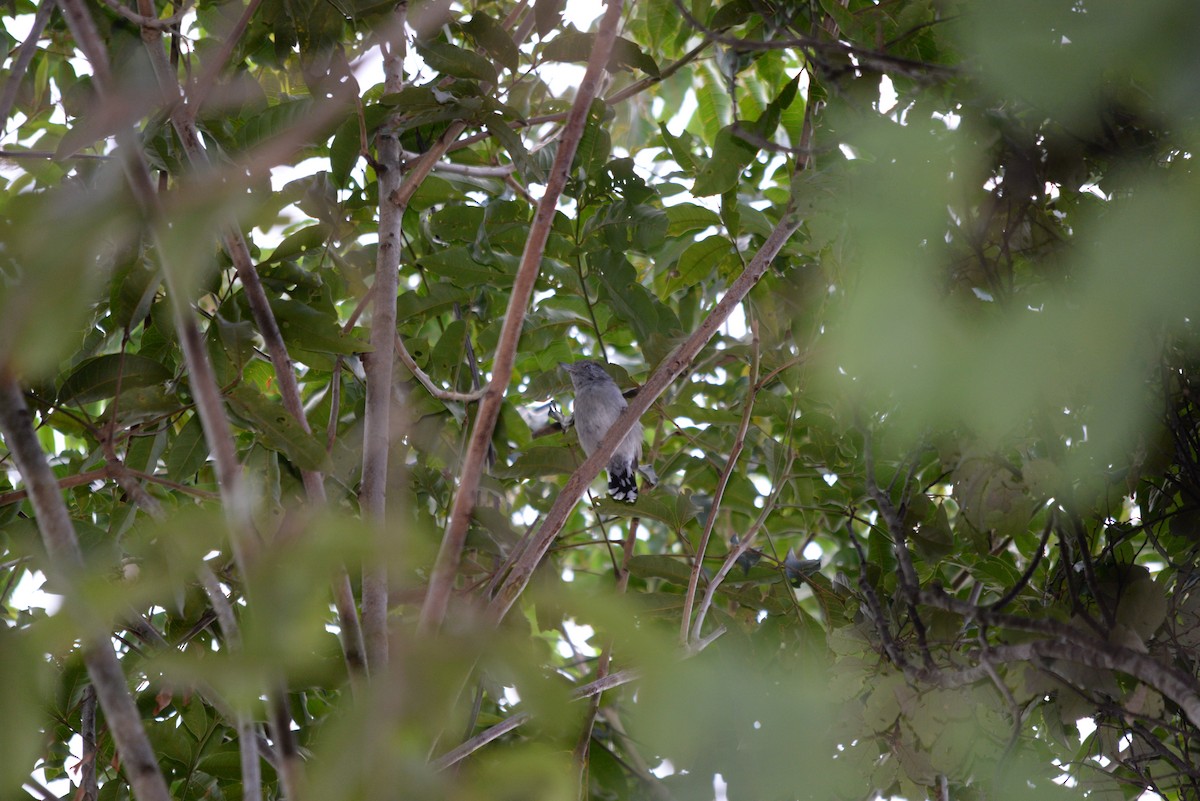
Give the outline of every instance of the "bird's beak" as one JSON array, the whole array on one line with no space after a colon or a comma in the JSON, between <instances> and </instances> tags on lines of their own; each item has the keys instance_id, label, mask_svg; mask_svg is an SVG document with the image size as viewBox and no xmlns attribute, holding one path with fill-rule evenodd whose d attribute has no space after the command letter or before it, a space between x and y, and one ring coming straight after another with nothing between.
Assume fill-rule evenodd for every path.
<instances>
[{"instance_id":1,"label":"bird's beak","mask_svg":"<svg viewBox=\"0 0 1200 801\"><path fill-rule=\"evenodd\" d=\"M561 369L569 374L572 372L572 365L564 362L559 362L559 367Z\"/></svg>"}]
</instances>

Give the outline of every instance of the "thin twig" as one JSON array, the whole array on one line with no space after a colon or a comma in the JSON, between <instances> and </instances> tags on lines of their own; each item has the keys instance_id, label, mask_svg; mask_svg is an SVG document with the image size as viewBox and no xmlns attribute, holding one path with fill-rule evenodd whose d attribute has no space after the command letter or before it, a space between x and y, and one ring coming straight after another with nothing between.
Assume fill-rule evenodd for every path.
<instances>
[{"instance_id":1,"label":"thin twig","mask_svg":"<svg viewBox=\"0 0 1200 801\"><path fill-rule=\"evenodd\" d=\"M238 734L238 742L241 770L243 798L247 801L262 801L262 781L258 755L256 727L245 711L237 710L235 714L235 724ZM234 654L241 650L241 635L231 603L224 593L216 576L205 562L200 569L200 579L214 611L226 645Z\"/></svg>"},{"instance_id":2,"label":"thin twig","mask_svg":"<svg viewBox=\"0 0 1200 801\"><path fill-rule=\"evenodd\" d=\"M690 575L681 618L680 641L685 647L688 643L692 612L709 541L719 513L723 496L745 442L759 385L757 381L760 354L757 324L753 324L752 357L747 397L743 399L744 408L741 421L728 457L717 484L703 532L697 547Z\"/></svg>"},{"instance_id":3,"label":"thin twig","mask_svg":"<svg viewBox=\"0 0 1200 801\"><path fill-rule=\"evenodd\" d=\"M224 247L234 265L257 327L267 347L284 407L298 423L305 434L311 433L291 359L240 226L227 224L222 235ZM209 163L208 155L201 141L195 119L199 104L184 105L175 71L167 62L161 43L161 32L144 26L142 36L161 90L169 103L172 123L190 162L197 167L206 167ZM354 604L348 602L349 579L339 575L334 578L334 594L344 655L352 677L361 674L364 662L362 635ZM309 501L322 506L326 501L323 475L316 471L301 470L302 478ZM256 4L251 2L238 24L234 26L234 33L242 31ZM313 116L314 121L332 112L328 109ZM143 13L152 8L147 0L139 0L143 5ZM224 62L218 58L216 67Z\"/></svg>"},{"instance_id":4,"label":"thin twig","mask_svg":"<svg viewBox=\"0 0 1200 801\"><path fill-rule=\"evenodd\" d=\"M166 30L177 26L191 9L192 0L184 0L180 11L169 17L160 19L145 13L140 14L125 6L116 0L102 0L105 6L127 20L140 28L157 31Z\"/></svg>"},{"instance_id":5,"label":"thin twig","mask_svg":"<svg viewBox=\"0 0 1200 801\"><path fill-rule=\"evenodd\" d=\"M764 527L767 518L774 508L782 491L788 484L787 480L795 457L795 453L789 445L787 463L775 478L773 490L770 496L765 500L758 516L751 527L739 541L736 547L730 549L718 571L707 585L692 627L690 640L699 642L706 616L714 601L716 593L726 576L740 558L749 548L758 534Z\"/></svg>"},{"instance_id":6,"label":"thin twig","mask_svg":"<svg viewBox=\"0 0 1200 801\"><path fill-rule=\"evenodd\" d=\"M803 36L766 40L753 40L736 37L707 27L691 12L681 0L674 0L674 5L691 27L715 41L728 46L736 52L762 52L776 50L800 49L816 62L817 53L832 54L855 59L861 66L882 71L889 69L918 77L933 76L950 76L956 72L952 68L865 49L837 40L826 41L809 36Z\"/></svg>"},{"instance_id":7,"label":"thin twig","mask_svg":"<svg viewBox=\"0 0 1200 801\"><path fill-rule=\"evenodd\" d=\"M94 686L90 685L84 689L80 707L81 713L80 733L81 737L80 785L83 801L96 801L99 792L97 780L96 764L98 753L96 734L96 718L97 698Z\"/></svg>"},{"instance_id":8,"label":"thin twig","mask_svg":"<svg viewBox=\"0 0 1200 801\"><path fill-rule=\"evenodd\" d=\"M435 771L445 770L499 737L529 721L532 717L528 712L521 712L493 726L430 763ZM617 672L579 687L571 693L572 700L580 700L629 683L640 677L640 672L630 669Z\"/></svg>"},{"instance_id":9,"label":"thin twig","mask_svg":"<svg viewBox=\"0 0 1200 801\"><path fill-rule=\"evenodd\" d=\"M460 392L442 389L436 385L431 377L422 370L408 351L397 332L395 346L397 355L400 360L419 382L434 398L445 401L471 403L480 400L486 392L485 388L471 392Z\"/></svg>"},{"instance_id":10,"label":"thin twig","mask_svg":"<svg viewBox=\"0 0 1200 801\"><path fill-rule=\"evenodd\" d=\"M511 175L516 169L513 164L492 166L488 165L470 165L439 161L432 166L433 172L439 172L484 178L504 178ZM402 159L415 161L423 157L424 154L401 150Z\"/></svg>"}]
</instances>

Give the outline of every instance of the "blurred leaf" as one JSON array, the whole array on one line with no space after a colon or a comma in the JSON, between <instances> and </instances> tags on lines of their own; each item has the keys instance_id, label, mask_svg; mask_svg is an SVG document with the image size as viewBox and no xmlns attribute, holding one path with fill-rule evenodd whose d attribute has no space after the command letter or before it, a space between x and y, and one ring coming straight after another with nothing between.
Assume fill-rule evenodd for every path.
<instances>
[{"instance_id":1,"label":"blurred leaf","mask_svg":"<svg viewBox=\"0 0 1200 801\"><path fill-rule=\"evenodd\" d=\"M133 354L126 353L99 356L86 360L78 365L65 380L59 392L59 397L66 403L81 405L114 397L119 390L123 392L166 382L173 377L172 372L156 361Z\"/></svg>"}]
</instances>

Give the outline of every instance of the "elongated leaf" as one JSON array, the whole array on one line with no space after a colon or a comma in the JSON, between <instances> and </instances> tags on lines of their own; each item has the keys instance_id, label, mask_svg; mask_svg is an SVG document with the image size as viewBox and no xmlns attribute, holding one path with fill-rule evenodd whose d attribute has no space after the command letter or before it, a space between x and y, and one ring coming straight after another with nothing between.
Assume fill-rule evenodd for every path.
<instances>
[{"instance_id":1,"label":"elongated leaf","mask_svg":"<svg viewBox=\"0 0 1200 801\"><path fill-rule=\"evenodd\" d=\"M643 579L652 578L663 579L671 583L685 587L689 584L690 567L686 561L680 558L654 554L634 555L629 562L629 570L633 575Z\"/></svg>"},{"instance_id":2,"label":"elongated leaf","mask_svg":"<svg viewBox=\"0 0 1200 801\"><path fill-rule=\"evenodd\" d=\"M585 33L570 29L560 34L542 49L542 58L552 61L586 63L595 47L595 33ZM607 67L611 71L636 69L658 78L660 72L656 62L635 43L619 36L614 43Z\"/></svg>"},{"instance_id":3,"label":"elongated leaf","mask_svg":"<svg viewBox=\"0 0 1200 801\"><path fill-rule=\"evenodd\" d=\"M369 343L348 334L343 333L336 317L295 300L275 299L270 303L286 343L305 350L327 353L348 354L369 352L372 348Z\"/></svg>"},{"instance_id":4,"label":"elongated leaf","mask_svg":"<svg viewBox=\"0 0 1200 801\"><path fill-rule=\"evenodd\" d=\"M670 291L695 284L714 272L721 261L732 253L733 244L723 236L711 236L692 245L681 255L674 274L668 285Z\"/></svg>"},{"instance_id":5,"label":"elongated leaf","mask_svg":"<svg viewBox=\"0 0 1200 801\"><path fill-rule=\"evenodd\" d=\"M279 244L268 258L262 262L263 265L275 263L288 258L296 256L310 250L323 248L326 244L329 237L329 227L323 224L318 224L303 228L290 234Z\"/></svg>"},{"instance_id":6,"label":"elongated leaf","mask_svg":"<svg viewBox=\"0 0 1200 801\"><path fill-rule=\"evenodd\" d=\"M475 11L469 21L461 26L475 42L510 71L516 73L519 63L519 51L511 36L496 20L484 13Z\"/></svg>"},{"instance_id":7,"label":"elongated leaf","mask_svg":"<svg viewBox=\"0 0 1200 801\"><path fill-rule=\"evenodd\" d=\"M202 425L198 414L193 414L177 435L172 443L166 459L166 468L169 476L176 481L185 481L196 473L208 458L209 450L204 434Z\"/></svg>"},{"instance_id":8,"label":"elongated leaf","mask_svg":"<svg viewBox=\"0 0 1200 801\"><path fill-rule=\"evenodd\" d=\"M490 83L496 83L497 75L494 65L486 58L448 43L435 41L423 42L417 40L416 50L431 68L441 73L455 77Z\"/></svg>"},{"instance_id":9,"label":"elongated leaf","mask_svg":"<svg viewBox=\"0 0 1200 801\"><path fill-rule=\"evenodd\" d=\"M720 219L716 212L695 204L682 203L666 208L668 222L668 236L678 236L689 231L700 230L719 225Z\"/></svg>"},{"instance_id":10,"label":"elongated leaf","mask_svg":"<svg viewBox=\"0 0 1200 801\"><path fill-rule=\"evenodd\" d=\"M679 493L664 487L649 489L644 487L635 504L624 503L607 498L602 499L597 506L598 510L605 514L627 517L646 517L660 521L679 531L700 512L690 492Z\"/></svg>"},{"instance_id":11,"label":"elongated leaf","mask_svg":"<svg viewBox=\"0 0 1200 801\"><path fill-rule=\"evenodd\" d=\"M231 411L247 423L248 427L266 448L284 453L298 468L323 472L327 465L327 457L324 449L312 434L304 432L298 421L289 414L278 400L269 398L252 387L244 384L237 387L228 394L227 399Z\"/></svg>"},{"instance_id":12,"label":"elongated leaf","mask_svg":"<svg viewBox=\"0 0 1200 801\"><path fill-rule=\"evenodd\" d=\"M248 149L282 132L294 128L313 113L313 102L308 99L286 100L270 107L247 122L238 132L236 139L239 149Z\"/></svg>"},{"instance_id":13,"label":"elongated leaf","mask_svg":"<svg viewBox=\"0 0 1200 801\"><path fill-rule=\"evenodd\" d=\"M537 478L555 475L570 475L579 465L579 456L564 442L558 446L537 446L529 448L520 454L511 466L504 470L507 475L519 478Z\"/></svg>"},{"instance_id":14,"label":"elongated leaf","mask_svg":"<svg viewBox=\"0 0 1200 801\"><path fill-rule=\"evenodd\" d=\"M59 397L65 403L84 404L114 397L120 387L121 391L138 389L166 382L172 378L172 372L160 363L149 358L133 354L108 354L86 360L75 368L60 388Z\"/></svg>"},{"instance_id":15,"label":"elongated leaf","mask_svg":"<svg viewBox=\"0 0 1200 801\"><path fill-rule=\"evenodd\" d=\"M560 24L565 0L535 0L534 10L536 27L539 37L544 37L549 33L557 29Z\"/></svg>"},{"instance_id":16,"label":"elongated leaf","mask_svg":"<svg viewBox=\"0 0 1200 801\"><path fill-rule=\"evenodd\" d=\"M740 182L742 171L747 167L757 154L758 148L748 143L734 133L733 126L726 126L717 135L713 149L712 156L700 171L693 186L692 193L697 196L705 196L721 194L737 187Z\"/></svg>"}]
</instances>

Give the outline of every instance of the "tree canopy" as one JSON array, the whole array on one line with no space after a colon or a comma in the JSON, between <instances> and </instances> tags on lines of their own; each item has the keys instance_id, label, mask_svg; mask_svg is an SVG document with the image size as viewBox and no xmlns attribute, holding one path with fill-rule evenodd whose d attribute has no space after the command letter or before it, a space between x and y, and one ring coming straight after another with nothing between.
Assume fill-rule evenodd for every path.
<instances>
[{"instance_id":1,"label":"tree canopy","mask_svg":"<svg viewBox=\"0 0 1200 801\"><path fill-rule=\"evenodd\" d=\"M1200 191L1196 73L1200 5L1186 0L641 0L635 2L292 0L6 0L0 81L0 599L0 779L5 797L115 799L676 799L1200 797L1200 399ZM570 380L557 366L586 357L606 363L630 407L588 459L569 426ZM644 485L634 505L605 498L597 474L636 420L644 424ZM32 603L29 590L43 578L54 603Z\"/></svg>"}]
</instances>

